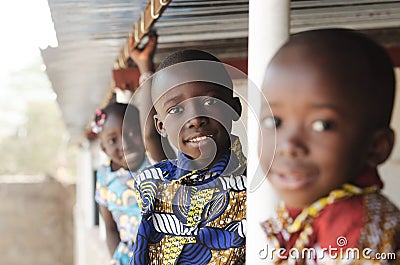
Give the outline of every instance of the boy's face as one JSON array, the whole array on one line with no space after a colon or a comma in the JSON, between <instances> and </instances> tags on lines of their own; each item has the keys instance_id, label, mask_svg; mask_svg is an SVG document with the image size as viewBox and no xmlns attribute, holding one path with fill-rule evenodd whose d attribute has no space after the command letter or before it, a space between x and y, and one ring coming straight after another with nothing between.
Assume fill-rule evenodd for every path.
<instances>
[{"instance_id":1,"label":"boy's face","mask_svg":"<svg viewBox=\"0 0 400 265\"><path fill-rule=\"evenodd\" d=\"M328 195L330 191L355 178L366 166L368 144L370 135L366 125L367 117L363 117L361 108L353 103L351 93L340 87L333 85L329 77L321 69L321 65L292 54L288 56L281 56L275 59L268 69L262 90L272 109L273 117L266 111L261 114L262 138L263 147L261 161L268 161L268 155L274 152L275 144L273 137L269 137L275 128L276 123L276 148L275 157L267 177L279 195L289 207L302 208L324 196ZM262 165L266 173L268 165ZM263 106L262 110L267 110L267 106Z\"/></svg>"},{"instance_id":2,"label":"boy's face","mask_svg":"<svg viewBox=\"0 0 400 265\"><path fill-rule=\"evenodd\" d=\"M163 137L167 136L170 142L182 152L191 158L197 160L201 163L205 160L207 165L213 163L229 150L230 146L230 134L232 126L232 120L237 119L240 114L240 103L238 98L233 98L232 91L212 83L202 82L191 82L180 85L169 90L159 97L155 105L157 112L155 116L155 122L158 130Z\"/></svg>"},{"instance_id":3,"label":"boy's face","mask_svg":"<svg viewBox=\"0 0 400 265\"><path fill-rule=\"evenodd\" d=\"M134 126L129 123L124 125L124 130L122 130L123 126L123 119L117 115L111 114L108 116L100 134L101 145L103 150L110 158L114 163L121 167L134 171L143 161L145 153L145 148L141 136L141 132L139 126Z\"/></svg>"}]
</instances>

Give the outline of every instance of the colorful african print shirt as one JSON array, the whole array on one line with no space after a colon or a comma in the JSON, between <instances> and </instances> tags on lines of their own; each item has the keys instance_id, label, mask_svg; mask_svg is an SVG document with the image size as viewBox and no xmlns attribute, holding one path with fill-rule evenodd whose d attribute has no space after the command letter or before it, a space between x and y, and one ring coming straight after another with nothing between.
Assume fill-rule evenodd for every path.
<instances>
[{"instance_id":1,"label":"colorful african print shirt","mask_svg":"<svg viewBox=\"0 0 400 265\"><path fill-rule=\"evenodd\" d=\"M178 153L178 159L163 161L144 171L131 184L135 186L138 193L138 199L143 217L139 229L136 242L133 247L133 255L130 264L195 264L199 265L212 264L244 264L245 254L246 212L246 193L245 158L241 152L240 142L236 136L233 141L231 152L225 155L209 169L189 170L193 162L182 153Z\"/></svg>"},{"instance_id":2,"label":"colorful african print shirt","mask_svg":"<svg viewBox=\"0 0 400 265\"><path fill-rule=\"evenodd\" d=\"M111 213L119 231L121 241L113 255L112 261L109 264L129 264L129 260L132 254L129 250L129 245L136 236L141 217L140 210L137 202L135 192L126 184L131 178L136 176L141 170L150 166L149 160L146 157L142 164L139 168L137 172L130 172L122 168L116 171L111 171L110 163L107 164L100 167L97 172L95 199L99 204L106 207Z\"/></svg>"},{"instance_id":3,"label":"colorful african print shirt","mask_svg":"<svg viewBox=\"0 0 400 265\"><path fill-rule=\"evenodd\" d=\"M301 211L291 211L281 205L275 215L265 222L263 226L269 239L271 249L284 249L287 251L281 253L279 257L275 255L275 264L374 264L400 264L400 212L398 208L379 192L379 187L373 186L362 188L356 186L345 184L343 188L332 191L329 196L321 199ZM266 258L266 252L261 254Z\"/></svg>"}]
</instances>

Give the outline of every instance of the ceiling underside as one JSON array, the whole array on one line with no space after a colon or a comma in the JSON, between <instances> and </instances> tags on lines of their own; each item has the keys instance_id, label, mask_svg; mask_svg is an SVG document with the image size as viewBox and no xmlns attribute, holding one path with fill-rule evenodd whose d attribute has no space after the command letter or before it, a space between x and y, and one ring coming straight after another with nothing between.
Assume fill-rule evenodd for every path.
<instances>
[{"instance_id":1,"label":"ceiling underside","mask_svg":"<svg viewBox=\"0 0 400 265\"><path fill-rule=\"evenodd\" d=\"M84 135L84 131L91 118L94 111L105 98L112 78L112 66L119 51L148 0L48 0L58 40L58 48L48 48L42 51L42 56L46 65L46 70L60 105L67 128L74 142L79 141ZM247 58L248 14L248 0L173 0L155 26L159 36L159 44L155 60L159 61L171 52L183 48L198 48L210 51L221 58ZM291 2L291 33L313 28L330 27L346 27L363 30L368 30L376 37L386 43L400 44L398 35L392 35L394 29L397 33L400 26L400 1L376 0L305 0Z\"/></svg>"}]
</instances>

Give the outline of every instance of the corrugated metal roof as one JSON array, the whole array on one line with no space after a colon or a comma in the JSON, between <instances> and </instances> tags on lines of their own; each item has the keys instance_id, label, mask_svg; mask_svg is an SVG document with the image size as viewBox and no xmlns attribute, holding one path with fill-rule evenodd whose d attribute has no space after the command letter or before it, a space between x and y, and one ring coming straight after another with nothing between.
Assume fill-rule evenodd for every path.
<instances>
[{"instance_id":1,"label":"corrugated metal roof","mask_svg":"<svg viewBox=\"0 0 400 265\"><path fill-rule=\"evenodd\" d=\"M57 95L68 128L73 139L77 140L83 136L84 129L91 118L93 112L103 100L111 80L111 69L119 51L148 0L48 0L60 47L45 49L42 54L49 78ZM155 26L159 35L159 44L156 58L157 62L167 54L180 48L195 47L209 50L221 58L243 58L247 56L248 16L248 0L173 0ZM313 28L338 26L359 29L375 29L400 27L400 1L378 0L304 0L291 2L291 20L292 32Z\"/></svg>"}]
</instances>

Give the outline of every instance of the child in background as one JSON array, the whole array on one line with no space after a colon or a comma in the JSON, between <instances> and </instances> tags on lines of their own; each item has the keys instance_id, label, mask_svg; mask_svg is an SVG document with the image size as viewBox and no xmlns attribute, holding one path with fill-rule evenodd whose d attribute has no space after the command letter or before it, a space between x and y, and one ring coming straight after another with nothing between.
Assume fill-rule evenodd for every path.
<instances>
[{"instance_id":1,"label":"child in background","mask_svg":"<svg viewBox=\"0 0 400 265\"><path fill-rule=\"evenodd\" d=\"M188 50L175 53L164 60L153 78L151 92L156 112L155 121L158 132L179 150L178 159L163 161L144 171L134 179L134 185L140 195L138 199L142 212L142 219L133 251L133 256L130 264L243 264L245 255L246 203L246 178L244 172L246 161L241 151L240 143L237 137L231 135L232 121L238 120L241 114L241 105L238 98L233 97L232 82L224 67L217 58L205 52L197 50ZM206 78L206 71L214 73L221 82ZM199 60L204 64L203 68L195 64Z\"/></svg>"},{"instance_id":2,"label":"child in background","mask_svg":"<svg viewBox=\"0 0 400 265\"><path fill-rule=\"evenodd\" d=\"M97 111L93 128L99 135L103 151L109 156L110 160L107 165L103 165L98 171L97 177L96 200L100 206L100 212L106 224L107 244L113 256L111 264L128 264L131 254L128 246L136 236L138 225L141 217L134 191L130 189L127 183L143 169L151 165L150 161L158 162L166 158L165 149L170 156L172 152L168 143L162 149L160 138L155 128L151 113L152 104L150 93L150 87L140 87L136 92L130 104L112 103L105 108ZM140 73L139 84L143 82L154 69L153 57L156 49L157 39L155 32L150 32L148 42L141 49L133 48L130 38L130 57L137 65ZM150 111L151 120L147 115Z\"/></svg>"},{"instance_id":3,"label":"child in background","mask_svg":"<svg viewBox=\"0 0 400 265\"><path fill-rule=\"evenodd\" d=\"M151 165L145 154L145 150L142 137L139 120L139 113L136 107L130 105L119 103L111 103L103 109L96 112L95 120L93 124L93 131L99 135L101 148L110 159L109 163L98 168L97 174L96 191L95 198L99 205L99 209L105 223L106 229L107 244L110 252L113 254L110 264L115 264L122 265L129 264L129 260L132 254L129 250L129 245L136 235L141 216L139 207L137 203L134 191L129 188L127 184L128 180L143 169ZM123 123L124 117L126 110L130 118L129 123L125 124L123 129Z\"/></svg>"},{"instance_id":4,"label":"child in background","mask_svg":"<svg viewBox=\"0 0 400 265\"><path fill-rule=\"evenodd\" d=\"M390 126L395 90L393 66L384 49L360 33L346 29L322 29L295 34L276 54L268 66L263 86L263 92L270 104L273 116L265 112L261 116L263 146L261 162L267 173L269 154L275 151L274 139L270 139L271 132L276 129L276 154L267 177L283 202L274 217L266 221L263 226L274 249L284 248L286 252L274 256L276 263L283 264L393 264L399 262L400 226L400 212L380 191L383 185L376 168L389 157L394 143L394 133ZM294 258L292 249L301 254L306 247L315 251L311 257L299 256ZM395 257L386 255L386 259L373 259L383 253L396 253ZM345 250L358 248L358 257Z\"/></svg>"}]
</instances>

